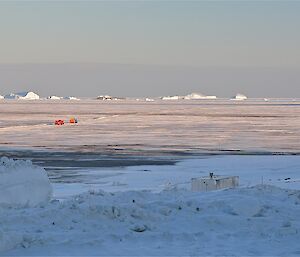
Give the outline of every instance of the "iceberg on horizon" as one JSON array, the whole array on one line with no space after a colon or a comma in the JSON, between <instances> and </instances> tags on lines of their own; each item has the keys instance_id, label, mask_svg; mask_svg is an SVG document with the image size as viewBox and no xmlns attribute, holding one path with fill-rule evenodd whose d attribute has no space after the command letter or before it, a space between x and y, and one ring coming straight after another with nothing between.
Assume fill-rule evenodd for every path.
<instances>
[{"instance_id":1,"label":"iceberg on horizon","mask_svg":"<svg viewBox=\"0 0 300 257\"><path fill-rule=\"evenodd\" d=\"M126 98L120 97L115 97L108 95L100 95L95 99L100 100L109 100L107 101L116 100L123 100Z\"/></svg>"},{"instance_id":2,"label":"iceberg on horizon","mask_svg":"<svg viewBox=\"0 0 300 257\"><path fill-rule=\"evenodd\" d=\"M164 96L160 98L163 100L182 100L180 99L189 100L196 100L211 99L217 99L217 96L211 95L204 95L200 93L196 93L194 92L185 96L173 95L175 96Z\"/></svg>"},{"instance_id":3,"label":"iceberg on horizon","mask_svg":"<svg viewBox=\"0 0 300 257\"><path fill-rule=\"evenodd\" d=\"M81 100L79 98L71 96L66 96L68 97L64 97L63 99L68 100Z\"/></svg>"},{"instance_id":4,"label":"iceberg on horizon","mask_svg":"<svg viewBox=\"0 0 300 257\"><path fill-rule=\"evenodd\" d=\"M145 101L147 102L151 102L156 101L154 99L150 98L146 98Z\"/></svg>"},{"instance_id":5,"label":"iceberg on horizon","mask_svg":"<svg viewBox=\"0 0 300 257\"><path fill-rule=\"evenodd\" d=\"M174 96L164 96L160 98L163 100L178 100L183 99L183 97L176 95Z\"/></svg>"},{"instance_id":6,"label":"iceberg on horizon","mask_svg":"<svg viewBox=\"0 0 300 257\"><path fill-rule=\"evenodd\" d=\"M26 91L28 92L12 93L11 93L7 95L6 94L4 98L6 99L10 99L27 100L36 100L40 99L39 95L31 91Z\"/></svg>"},{"instance_id":7,"label":"iceberg on horizon","mask_svg":"<svg viewBox=\"0 0 300 257\"><path fill-rule=\"evenodd\" d=\"M242 94L238 93L236 96L231 98L231 100L236 100L240 101L248 99L246 98L248 97Z\"/></svg>"},{"instance_id":8,"label":"iceberg on horizon","mask_svg":"<svg viewBox=\"0 0 300 257\"><path fill-rule=\"evenodd\" d=\"M60 96L51 95L53 96L48 96L47 99L52 100L59 100L63 98L64 97L58 97Z\"/></svg>"},{"instance_id":9,"label":"iceberg on horizon","mask_svg":"<svg viewBox=\"0 0 300 257\"><path fill-rule=\"evenodd\" d=\"M217 99L217 97L215 96L211 96L213 95L208 96L198 93L192 93L183 97L185 98L183 99L188 100L192 100L207 99Z\"/></svg>"},{"instance_id":10,"label":"iceberg on horizon","mask_svg":"<svg viewBox=\"0 0 300 257\"><path fill-rule=\"evenodd\" d=\"M113 97L109 95L99 95L99 97L98 95L96 99L99 100L110 100L108 101L112 100Z\"/></svg>"}]
</instances>

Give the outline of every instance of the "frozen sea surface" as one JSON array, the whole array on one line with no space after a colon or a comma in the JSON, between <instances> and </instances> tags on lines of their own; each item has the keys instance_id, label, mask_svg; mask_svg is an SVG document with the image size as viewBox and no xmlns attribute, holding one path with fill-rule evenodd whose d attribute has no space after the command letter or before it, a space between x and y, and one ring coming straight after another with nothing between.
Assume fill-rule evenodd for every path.
<instances>
[{"instance_id":1,"label":"frozen sea surface","mask_svg":"<svg viewBox=\"0 0 300 257\"><path fill-rule=\"evenodd\" d=\"M0 101L0 146L33 148L88 152L115 153L124 154L128 153L142 155L169 153L202 153L231 150L257 152L257 151L298 153L300 148L300 102L275 100L267 102L261 101L227 101L223 100L207 101L171 101L139 102L131 100L117 101L99 101L95 100L69 101L39 101ZM63 119L67 121L74 116L80 121L77 125L54 126L54 120Z\"/></svg>"},{"instance_id":2,"label":"frozen sea surface","mask_svg":"<svg viewBox=\"0 0 300 257\"><path fill-rule=\"evenodd\" d=\"M276 169L287 174L276 177L277 181L290 177L289 172L293 172L293 179L297 180L300 146L300 102L289 100L277 100L267 102L257 100L237 101L216 100L212 101L163 101L147 102L130 100L118 101L103 101L91 100L73 101L0 101L0 155L20 159L29 159L46 169L55 189L55 197L62 198L94 188L101 188L111 191L139 189L161 190L166 185L172 183L187 183L191 177L203 176L212 171L218 174L256 174L254 182L250 177L246 181L246 175L242 175L241 182L245 185L268 180L268 174L273 174ZM74 115L80 123L73 125L53 126L54 119L68 119ZM298 186L298 182L284 181L286 185ZM271 184L278 184L274 179Z\"/></svg>"},{"instance_id":3,"label":"frozen sea surface","mask_svg":"<svg viewBox=\"0 0 300 257\"><path fill-rule=\"evenodd\" d=\"M36 101L32 102L16 101L0 101L0 154L18 159L30 159L33 163L45 168L54 188L54 196L51 202L32 208L7 208L0 205L0 256L60 256L65 255L172 256L211 255L250 256L299 256L300 226L299 219L300 207L300 107L299 102L284 100L234 102L222 100L213 101L139 102L130 100L113 102L91 101ZM238 175L240 179L240 188L202 193L190 192L190 181L192 177L206 176L209 172L221 175ZM54 119L68 119L74 115L80 122L75 125L53 126Z\"/></svg>"},{"instance_id":4,"label":"frozen sea surface","mask_svg":"<svg viewBox=\"0 0 300 257\"><path fill-rule=\"evenodd\" d=\"M300 144L300 106L298 101L276 99L268 101L250 100L240 102L223 100L207 101L162 101L148 102L128 100L120 101L99 101L95 100L67 101L0 101L0 155L21 159L29 159L46 169L54 187L54 196L60 199L95 188L99 188L109 191L119 191L149 189L157 192L171 184L188 184L191 177L203 176L212 171L218 174L241 175L241 185L252 185L263 182L298 189L298 179ZM54 119L68 119L74 115L80 123L74 125L54 126Z\"/></svg>"}]
</instances>

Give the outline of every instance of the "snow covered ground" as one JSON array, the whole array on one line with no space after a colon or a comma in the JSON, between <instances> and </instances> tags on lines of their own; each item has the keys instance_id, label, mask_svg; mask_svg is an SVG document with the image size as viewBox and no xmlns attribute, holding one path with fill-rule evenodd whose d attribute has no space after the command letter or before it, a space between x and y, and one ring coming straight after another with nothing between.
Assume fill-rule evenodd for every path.
<instances>
[{"instance_id":1,"label":"snow covered ground","mask_svg":"<svg viewBox=\"0 0 300 257\"><path fill-rule=\"evenodd\" d=\"M64 202L52 202L45 206L29 209L1 209L0 216L1 220L0 249L5 251L1 254L10 256L19 255L24 256L75 255L84 256L88 255L154 256L220 255L241 256L296 256L300 254L299 242L300 238L300 190L286 190L266 185L260 186L203 193L193 193L182 190L168 190L157 194L145 191L133 191L118 193L108 193L101 191L91 191Z\"/></svg>"},{"instance_id":2,"label":"snow covered ground","mask_svg":"<svg viewBox=\"0 0 300 257\"><path fill-rule=\"evenodd\" d=\"M84 175L90 177L83 183L54 183L54 197L52 201L34 208L0 208L0 255L19 256L82 255L135 255L150 256L213 255L282 256L299 255L300 225L299 217L300 213L300 156L274 156L216 156L188 159L174 165L160 166L132 166L124 168L108 168L86 171ZM240 188L203 193L194 193L190 191L190 178L206 175L210 170L217 174L240 175Z\"/></svg>"},{"instance_id":3,"label":"snow covered ground","mask_svg":"<svg viewBox=\"0 0 300 257\"><path fill-rule=\"evenodd\" d=\"M28 207L0 205L0 256L7 256L98 255L141 256L223 255L244 256L300 256L300 250L300 142L300 106L297 101L243 101L185 102L160 101L139 103L131 101L40 101L36 102L4 101L0 103L0 153L31 160L47 170L53 189L53 199L47 203L43 201L38 206ZM190 178L205 176L210 172L219 175L238 175L240 179L240 188L201 193L190 192ZM77 125L53 126L53 120L57 118L67 119L74 115L79 121Z\"/></svg>"}]
</instances>

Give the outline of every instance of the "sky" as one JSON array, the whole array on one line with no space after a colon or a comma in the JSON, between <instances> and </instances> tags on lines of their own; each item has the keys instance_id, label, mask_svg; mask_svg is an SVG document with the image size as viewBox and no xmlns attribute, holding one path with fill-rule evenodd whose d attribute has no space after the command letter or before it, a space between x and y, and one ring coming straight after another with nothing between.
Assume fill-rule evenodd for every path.
<instances>
[{"instance_id":1,"label":"sky","mask_svg":"<svg viewBox=\"0 0 300 257\"><path fill-rule=\"evenodd\" d=\"M212 94L222 97L229 97L238 92L254 97L300 97L300 5L300 1L5 1L0 3L0 95L18 91L35 90L41 95L66 95L89 96L104 94L123 96L154 96L180 94L187 94L194 91L206 94Z\"/></svg>"}]
</instances>

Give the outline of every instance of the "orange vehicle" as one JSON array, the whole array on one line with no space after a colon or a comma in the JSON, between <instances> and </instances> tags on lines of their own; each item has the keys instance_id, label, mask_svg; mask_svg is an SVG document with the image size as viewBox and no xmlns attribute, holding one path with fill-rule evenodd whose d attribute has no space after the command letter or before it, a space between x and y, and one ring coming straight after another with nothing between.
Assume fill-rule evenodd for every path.
<instances>
[{"instance_id":1,"label":"orange vehicle","mask_svg":"<svg viewBox=\"0 0 300 257\"><path fill-rule=\"evenodd\" d=\"M73 117L71 119L70 117L69 123L73 124L78 123L77 119Z\"/></svg>"},{"instance_id":2,"label":"orange vehicle","mask_svg":"<svg viewBox=\"0 0 300 257\"><path fill-rule=\"evenodd\" d=\"M60 120L55 120L55 125L64 125L64 120L58 119Z\"/></svg>"}]
</instances>

